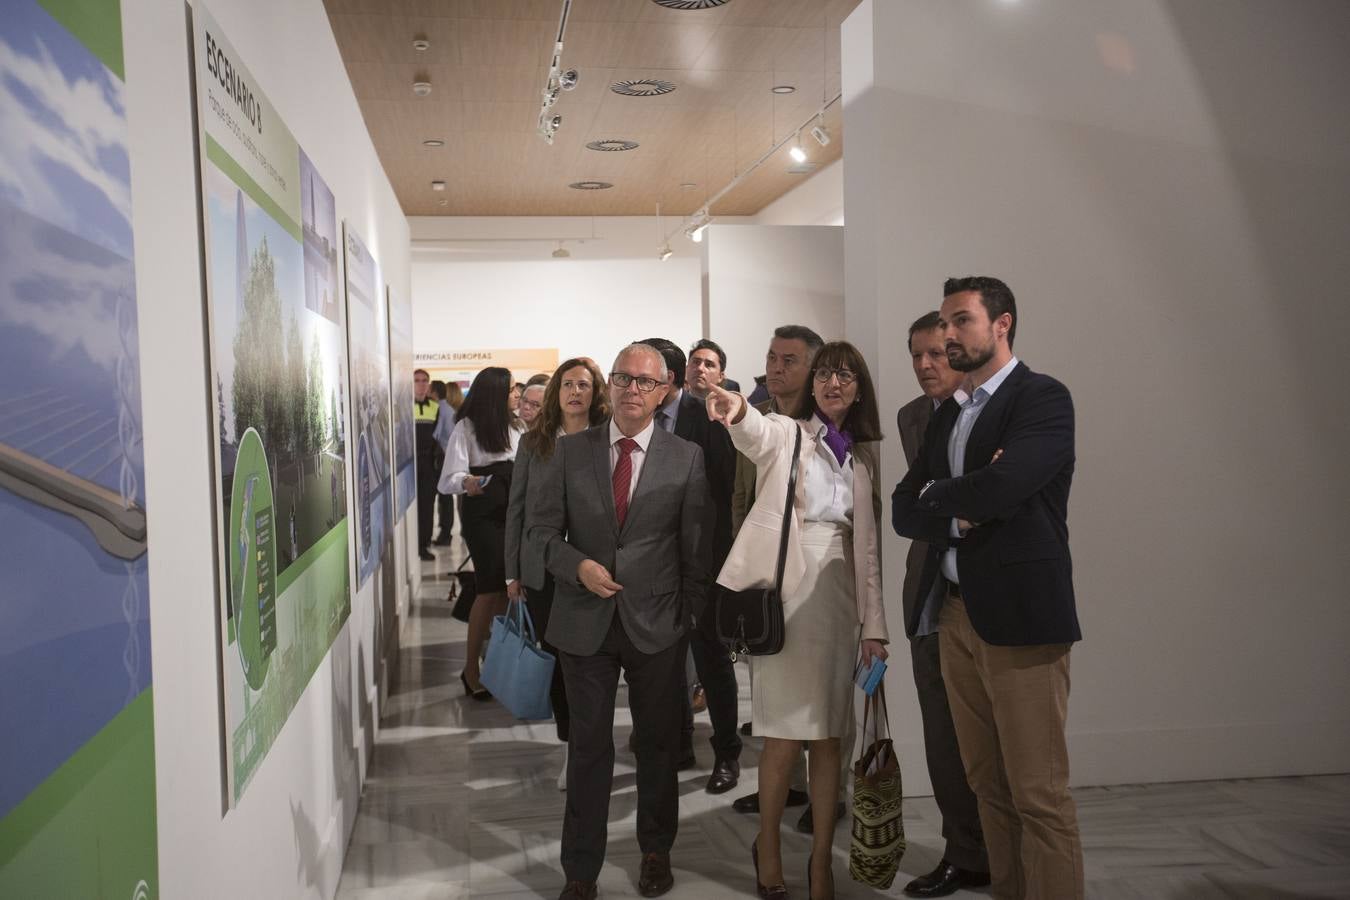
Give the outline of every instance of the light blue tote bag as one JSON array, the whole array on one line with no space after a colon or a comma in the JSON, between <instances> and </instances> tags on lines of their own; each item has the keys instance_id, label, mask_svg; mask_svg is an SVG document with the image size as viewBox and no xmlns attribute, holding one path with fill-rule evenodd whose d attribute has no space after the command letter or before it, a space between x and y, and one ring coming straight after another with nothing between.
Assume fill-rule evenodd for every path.
<instances>
[{"instance_id":1,"label":"light blue tote bag","mask_svg":"<svg viewBox=\"0 0 1350 900\"><path fill-rule=\"evenodd\" d=\"M512 602L506 615L493 617L488 648L480 677L482 683L502 705L518 719L529 720L550 719L552 715L549 691L556 659L539 646L532 620L524 601Z\"/></svg>"}]
</instances>

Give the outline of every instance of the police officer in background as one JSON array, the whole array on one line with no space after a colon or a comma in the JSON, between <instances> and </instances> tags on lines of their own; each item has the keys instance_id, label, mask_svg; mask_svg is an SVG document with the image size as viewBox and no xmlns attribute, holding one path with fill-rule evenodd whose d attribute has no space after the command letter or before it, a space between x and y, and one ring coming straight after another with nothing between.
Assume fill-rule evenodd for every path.
<instances>
[{"instance_id":1,"label":"police officer in background","mask_svg":"<svg viewBox=\"0 0 1350 900\"><path fill-rule=\"evenodd\" d=\"M439 402L429 395L430 387L429 373L423 369L418 369L413 372L414 388L414 415L416 430L416 450L418 537L419 559L428 561L436 559L429 549L431 541L439 471L440 450L434 435L439 416Z\"/></svg>"}]
</instances>

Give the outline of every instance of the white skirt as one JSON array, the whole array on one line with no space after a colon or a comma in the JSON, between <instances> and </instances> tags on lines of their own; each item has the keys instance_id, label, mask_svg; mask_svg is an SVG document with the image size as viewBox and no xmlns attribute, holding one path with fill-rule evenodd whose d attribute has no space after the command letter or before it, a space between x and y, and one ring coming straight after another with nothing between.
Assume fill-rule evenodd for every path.
<instances>
[{"instance_id":1,"label":"white skirt","mask_svg":"<svg viewBox=\"0 0 1350 900\"><path fill-rule=\"evenodd\" d=\"M798 590L784 598L785 642L780 654L751 657L753 734L760 736L799 740L817 740L845 735L854 714L854 667L859 650L860 626L858 622L851 529L831 523L807 522L800 533L806 569Z\"/></svg>"}]
</instances>

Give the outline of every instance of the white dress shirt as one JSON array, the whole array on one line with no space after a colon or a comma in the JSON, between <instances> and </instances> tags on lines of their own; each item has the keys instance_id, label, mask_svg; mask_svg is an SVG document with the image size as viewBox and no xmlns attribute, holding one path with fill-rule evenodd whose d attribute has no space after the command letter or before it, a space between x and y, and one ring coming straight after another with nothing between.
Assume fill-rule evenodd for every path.
<instances>
[{"instance_id":1,"label":"white dress shirt","mask_svg":"<svg viewBox=\"0 0 1350 900\"><path fill-rule=\"evenodd\" d=\"M822 522L851 526L853 513L853 459L851 451L847 453L842 466L825 441L827 426L822 422L817 421L815 458L804 470L804 522Z\"/></svg>"},{"instance_id":2,"label":"white dress shirt","mask_svg":"<svg viewBox=\"0 0 1350 900\"><path fill-rule=\"evenodd\" d=\"M632 499L652 436L655 428L654 418L642 431L632 438L639 446L630 453L631 467L631 474L629 482L628 499ZM620 456L618 442L626 437L611 418L609 429L610 451L610 471L612 476L615 467Z\"/></svg>"},{"instance_id":3,"label":"white dress shirt","mask_svg":"<svg viewBox=\"0 0 1350 900\"><path fill-rule=\"evenodd\" d=\"M995 392L1018 364L1018 359L1014 356L971 395L967 395L964 390L958 389L954 397L961 409L948 441L948 455L952 478L964 476L965 450L976 421ZM941 571L945 578L952 583L959 583L957 564L957 549L953 548L942 554ZM949 533L953 537L961 537L957 519L952 518Z\"/></svg>"},{"instance_id":4,"label":"white dress shirt","mask_svg":"<svg viewBox=\"0 0 1350 900\"><path fill-rule=\"evenodd\" d=\"M522 432L518 427L513 425L509 430L509 448L505 451L489 453L480 446L472 420L465 419L457 423L446 448L444 462L437 490L443 494L459 494L464 492L464 479L469 473L470 467L489 465L493 463L514 460Z\"/></svg>"}]
</instances>

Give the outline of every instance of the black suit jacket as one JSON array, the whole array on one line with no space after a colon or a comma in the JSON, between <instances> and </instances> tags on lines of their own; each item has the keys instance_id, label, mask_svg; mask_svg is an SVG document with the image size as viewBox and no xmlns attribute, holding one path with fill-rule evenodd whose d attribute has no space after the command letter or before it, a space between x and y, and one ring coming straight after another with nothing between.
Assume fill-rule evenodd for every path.
<instances>
[{"instance_id":1,"label":"black suit jacket","mask_svg":"<svg viewBox=\"0 0 1350 900\"><path fill-rule=\"evenodd\" d=\"M893 493L893 525L898 534L930 544L918 593L926 597L940 574L940 553L955 545L963 600L974 629L986 643L1009 646L1073 642L1082 638L1075 607L1067 523L1067 506L1074 465L1074 410L1066 386L1019 363L991 398L975 424L966 448L963 477L952 477L947 456L948 440L960 410L955 400L948 400L933 414L918 458ZM948 536L952 516L979 523L960 540Z\"/></svg>"},{"instance_id":2,"label":"black suit jacket","mask_svg":"<svg viewBox=\"0 0 1350 900\"><path fill-rule=\"evenodd\" d=\"M711 496L714 516L712 540L712 572L715 576L729 553L733 540L731 517L732 496L735 482L737 452L724 425L709 420L705 403L686 391L681 398L673 434L697 445L702 449L709 490Z\"/></svg>"},{"instance_id":3,"label":"black suit jacket","mask_svg":"<svg viewBox=\"0 0 1350 900\"><path fill-rule=\"evenodd\" d=\"M921 596L926 599L927 594L921 595L919 588L928 554L928 545L920 540L913 540L910 545L906 559L906 567L902 589L902 605L905 631L908 637L913 637L921 614ZM934 412L933 401L925 395L920 396L897 411L897 426L907 467L912 467L921 450L926 430Z\"/></svg>"},{"instance_id":4,"label":"black suit jacket","mask_svg":"<svg viewBox=\"0 0 1350 900\"><path fill-rule=\"evenodd\" d=\"M701 613L710 577L708 567L709 503L701 449L655 427L622 528L618 524L613 500L608 420L601 425L558 439L553 461L540 472L537 504L528 517L527 538L543 547L545 564L556 580L546 639L561 650L578 655L593 655L602 644L616 611L630 640L639 651L654 655L684 637L692 616ZM597 561L609 571L624 590L607 600L589 592L577 579L578 565L587 558Z\"/></svg>"}]
</instances>

